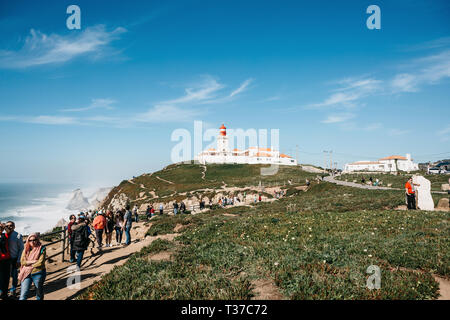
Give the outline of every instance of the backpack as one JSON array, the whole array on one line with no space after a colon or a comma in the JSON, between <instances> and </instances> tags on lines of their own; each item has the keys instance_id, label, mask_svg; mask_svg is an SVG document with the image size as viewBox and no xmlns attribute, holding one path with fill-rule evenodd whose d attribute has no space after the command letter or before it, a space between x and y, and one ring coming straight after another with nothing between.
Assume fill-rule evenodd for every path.
<instances>
[{"instance_id":1,"label":"backpack","mask_svg":"<svg viewBox=\"0 0 450 320\"><path fill-rule=\"evenodd\" d=\"M73 247L81 249L87 249L87 248L89 244L89 233L87 229L89 227L85 226L84 226L72 232L73 243Z\"/></svg>"}]
</instances>

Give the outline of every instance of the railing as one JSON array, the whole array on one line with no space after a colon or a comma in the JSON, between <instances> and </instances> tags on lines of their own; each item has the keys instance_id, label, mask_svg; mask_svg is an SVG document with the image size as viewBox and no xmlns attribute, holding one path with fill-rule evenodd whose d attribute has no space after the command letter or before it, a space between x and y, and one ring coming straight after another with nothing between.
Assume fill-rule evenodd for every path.
<instances>
[{"instance_id":1,"label":"railing","mask_svg":"<svg viewBox=\"0 0 450 320\"><path fill-rule=\"evenodd\" d=\"M65 253L66 249L69 250L68 240L67 233L67 227L63 227L63 229L57 231L41 234L40 233L40 237L41 241L46 241L42 239L57 234L61 234L60 239L46 243L45 246L47 246L61 242L62 242L61 251L58 252L52 255L47 257L46 259L50 259L56 256L61 255L61 262L64 262Z\"/></svg>"}]
</instances>

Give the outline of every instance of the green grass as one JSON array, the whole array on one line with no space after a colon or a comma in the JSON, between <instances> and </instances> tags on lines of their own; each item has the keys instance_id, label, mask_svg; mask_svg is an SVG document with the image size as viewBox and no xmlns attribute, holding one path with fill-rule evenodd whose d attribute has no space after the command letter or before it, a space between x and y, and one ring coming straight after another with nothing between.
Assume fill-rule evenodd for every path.
<instances>
[{"instance_id":1,"label":"green grass","mask_svg":"<svg viewBox=\"0 0 450 320\"><path fill-rule=\"evenodd\" d=\"M281 185L286 184L289 179L294 184L305 184L306 179L313 180L318 174L305 172L296 166L280 166L277 173L273 175L261 175L261 169L269 166L263 165L229 164L221 165L213 164L207 165L207 169L205 179L201 179L203 166L196 164L174 164L152 174L153 175L145 174L135 178L130 181L126 180L122 181L118 186L112 189L104 203L104 208L108 207L115 194L124 193L130 200L130 205L164 201L162 202L167 202L175 200L180 201L186 198L186 195L180 195L180 193L190 193L194 194L198 197L214 195L214 191L197 191L203 189L220 189L224 183L229 187L237 187L258 186L260 182L265 186ZM154 192L159 198L153 198L150 192ZM173 184L162 181L156 177L172 182ZM139 200L141 195L148 198L144 200Z\"/></svg>"},{"instance_id":2,"label":"green grass","mask_svg":"<svg viewBox=\"0 0 450 320\"><path fill-rule=\"evenodd\" d=\"M432 273L450 277L450 231L449 224L450 212L396 211L391 209L404 202L402 191L365 190L339 186L327 183L312 185L308 192L301 192L272 203L259 203L252 208L242 207L219 209L193 216L165 216L155 219L149 233L173 233L173 228L178 222L186 226L176 239L177 245L171 261L154 262L144 259L143 255L136 254L121 267L117 267L79 298L85 299L249 299L256 294L251 281L258 279L271 279L285 297L289 299L435 299L438 294L438 285L432 277ZM381 268L381 290L366 289L367 269L372 264ZM295 213L287 213L287 205L295 205ZM169 249L169 244L154 244L165 250ZM223 216L230 212L235 216Z\"/></svg>"}]
</instances>

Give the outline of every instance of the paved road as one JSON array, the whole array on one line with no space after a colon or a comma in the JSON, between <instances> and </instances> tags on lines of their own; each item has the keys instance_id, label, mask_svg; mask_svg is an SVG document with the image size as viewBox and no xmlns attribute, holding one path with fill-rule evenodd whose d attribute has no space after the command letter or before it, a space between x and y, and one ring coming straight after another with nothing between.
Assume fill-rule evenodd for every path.
<instances>
[{"instance_id":1,"label":"paved road","mask_svg":"<svg viewBox=\"0 0 450 320\"><path fill-rule=\"evenodd\" d=\"M356 183L345 181L337 180L332 176L327 176L323 178L325 181L333 183L340 185L358 188L363 189L383 190L402 190L398 188L383 187L367 185L364 185Z\"/></svg>"},{"instance_id":2,"label":"paved road","mask_svg":"<svg viewBox=\"0 0 450 320\"><path fill-rule=\"evenodd\" d=\"M399 188L383 187L367 185L345 181L337 180L332 176L328 176L324 177L325 181L333 183L340 185L352 187L363 189L382 190L404 190ZM431 191L431 193L443 194L447 194L447 192L437 191Z\"/></svg>"}]
</instances>

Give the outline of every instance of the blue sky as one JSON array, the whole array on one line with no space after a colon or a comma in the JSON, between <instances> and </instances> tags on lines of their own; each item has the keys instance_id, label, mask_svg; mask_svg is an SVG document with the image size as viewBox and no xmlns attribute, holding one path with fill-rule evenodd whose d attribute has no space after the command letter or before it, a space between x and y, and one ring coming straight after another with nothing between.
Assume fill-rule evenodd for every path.
<instances>
[{"instance_id":1,"label":"blue sky","mask_svg":"<svg viewBox=\"0 0 450 320\"><path fill-rule=\"evenodd\" d=\"M324 150L333 150L333 160L341 168L347 161L372 160L388 155L409 153L419 162L450 157L450 3L446 1L161 1L0 1L0 177L1 181L65 182L85 184L112 185L132 176L160 169L171 162L170 153L176 142L171 141L171 133L178 128L193 130L193 120L202 120L206 128L217 128L224 122L228 128L280 130L280 150L295 156L299 145L299 163L324 164ZM73 3L81 8L81 30L68 30L66 8ZM381 30L368 30L366 8L373 3L381 8Z\"/></svg>"}]
</instances>

